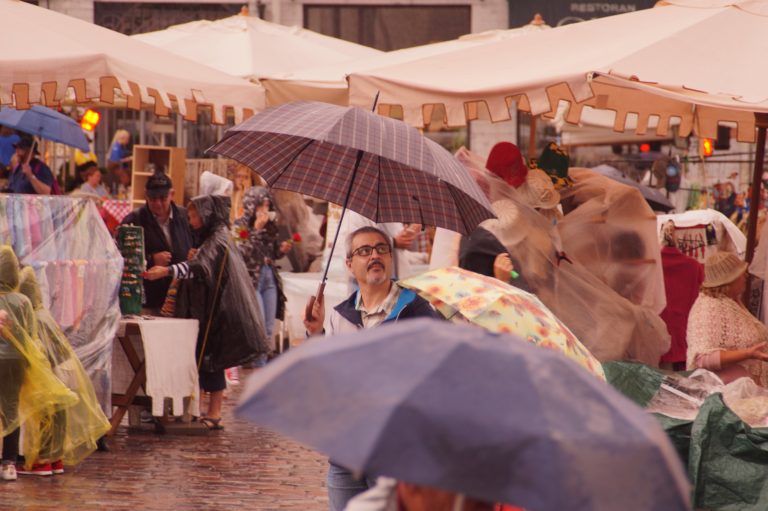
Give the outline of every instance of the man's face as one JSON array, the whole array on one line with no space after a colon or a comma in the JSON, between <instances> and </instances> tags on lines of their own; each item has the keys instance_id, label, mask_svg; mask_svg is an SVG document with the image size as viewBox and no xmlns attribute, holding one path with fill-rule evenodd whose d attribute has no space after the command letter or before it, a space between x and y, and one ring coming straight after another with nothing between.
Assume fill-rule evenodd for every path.
<instances>
[{"instance_id":1,"label":"man's face","mask_svg":"<svg viewBox=\"0 0 768 511\"><path fill-rule=\"evenodd\" d=\"M351 273L359 284L367 283L368 285L375 286L388 283L391 278L392 272L392 253L380 254L374 249L367 256L361 255L356 251L361 247L375 247L382 244L388 246L386 241L379 233L374 233L364 232L357 235L352 242L352 250L353 254L351 258L347 259L346 264Z\"/></svg>"},{"instance_id":2,"label":"man's face","mask_svg":"<svg viewBox=\"0 0 768 511\"><path fill-rule=\"evenodd\" d=\"M25 162L28 156L31 149L27 148L17 147L16 150L16 155L20 163L21 162Z\"/></svg>"},{"instance_id":3,"label":"man's face","mask_svg":"<svg viewBox=\"0 0 768 511\"><path fill-rule=\"evenodd\" d=\"M170 214L170 207L174 194L174 190L170 189L168 193L158 197L154 195L147 195L147 205L150 212L156 216L164 217Z\"/></svg>"}]
</instances>

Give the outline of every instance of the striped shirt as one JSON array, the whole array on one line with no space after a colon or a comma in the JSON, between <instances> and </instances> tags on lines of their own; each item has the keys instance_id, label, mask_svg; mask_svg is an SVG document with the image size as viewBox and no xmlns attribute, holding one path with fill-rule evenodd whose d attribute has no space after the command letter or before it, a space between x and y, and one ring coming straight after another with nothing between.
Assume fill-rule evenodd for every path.
<instances>
[{"instance_id":1,"label":"striped shirt","mask_svg":"<svg viewBox=\"0 0 768 511\"><path fill-rule=\"evenodd\" d=\"M191 271L187 262L184 262L169 266L170 267L174 279L180 279L180 280L192 278L193 276L192 271Z\"/></svg>"}]
</instances>

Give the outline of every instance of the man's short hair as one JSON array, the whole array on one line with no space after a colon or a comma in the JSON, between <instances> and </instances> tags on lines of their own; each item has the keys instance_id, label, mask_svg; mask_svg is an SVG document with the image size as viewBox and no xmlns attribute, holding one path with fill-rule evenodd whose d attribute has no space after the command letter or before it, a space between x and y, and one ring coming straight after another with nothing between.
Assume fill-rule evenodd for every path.
<instances>
[{"instance_id":1,"label":"man's short hair","mask_svg":"<svg viewBox=\"0 0 768 511\"><path fill-rule=\"evenodd\" d=\"M371 233L380 235L385 241L389 247L391 253L393 248L392 243L389 237L385 232L378 228L373 226L364 226L357 229L348 235L346 242L346 259L352 259L352 247L354 239L360 234Z\"/></svg>"}]
</instances>

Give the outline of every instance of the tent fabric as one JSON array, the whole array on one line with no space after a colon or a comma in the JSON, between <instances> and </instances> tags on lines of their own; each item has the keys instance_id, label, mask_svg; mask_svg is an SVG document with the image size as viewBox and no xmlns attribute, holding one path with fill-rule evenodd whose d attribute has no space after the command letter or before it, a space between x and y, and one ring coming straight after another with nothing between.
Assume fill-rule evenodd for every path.
<instances>
[{"instance_id":1,"label":"tent fabric","mask_svg":"<svg viewBox=\"0 0 768 511\"><path fill-rule=\"evenodd\" d=\"M370 55L333 64L316 64L285 73L262 78L262 85L267 89L269 102L272 105L298 100L316 100L346 106L349 102L346 76L351 73L359 73L385 66L395 65L460 49L473 47L496 41L514 38L529 32L548 29L548 26L527 25L523 27L503 30L499 29L463 35L456 39Z\"/></svg>"},{"instance_id":2,"label":"tent fabric","mask_svg":"<svg viewBox=\"0 0 768 511\"><path fill-rule=\"evenodd\" d=\"M215 123L224 123L227 109L233 109L238 122L265 107L265 92L261 86L159 49L102 27L47 9L16 0L0 0L0 10L4 24L0 44L3 48L14 48L0 56L0 105L26 109L33 103L57 108L72 87L76 103L102 102L108 104L116 103L116 89L127 98L127 107L137 109L153 103L155 114L167 116L173 107L188 120L196 121L198 106L211 106ZM37 36L30 39L29 34L33 28Z\"/></svg>"},{"instance_id":3,"label":"tent fabric","mask_svg":"<svg viewBox=\"0 0 768 511\"><path fill-rule=\"evenodd\" d=\"M263 83L269 105L276 105L296 100L314 100L347 106L347 85L344 72L334 75L332 80L282 78L297 73L303 75L303 69L318 67L349 70L345 63L374 61L385 52L295 26L291 27L269 22L255 17L242 14L214 21L202 20L171 26L166 29L132 36L133 38L183 57L199 62L232 75L255 80L268 80L269 85Z\"/></svg>"},{"instance_id":4,"label":"tent fabric","mask_svg":"<svg viewBox=\"0 0 768 511\"><path fill-rule=\"evenodd\" d=\"M572 104L566 120L578 124L584 111L593 108L616 111L614 130L623 132L628 117L637 119L636 133L647 134L651 116L659 117L655 135L671 134L671 120L679 120L679 132L683 137L693 131L702 136L715 138L718 120L737 123L738 141L753 142L755 137L753 112L768 112L768 98L765 93L768 74L753 65L767 50L763 35L768 27L768 18L762 14L765 3L747 0L713 0L705 3L688 0L669 0L658 7L559 27L514 38L349 75L351 105L368 105L379 90L379 110L385 112L396 106L410 125L422 126L429 121L434 103L445 105L445 124L456 127L485 115L494 121L509 120L511 103L518 100L518 107L535 115L555 116L560 99ZM499 65L500 56L514 65Z\"/></svg>"}]
</instances>

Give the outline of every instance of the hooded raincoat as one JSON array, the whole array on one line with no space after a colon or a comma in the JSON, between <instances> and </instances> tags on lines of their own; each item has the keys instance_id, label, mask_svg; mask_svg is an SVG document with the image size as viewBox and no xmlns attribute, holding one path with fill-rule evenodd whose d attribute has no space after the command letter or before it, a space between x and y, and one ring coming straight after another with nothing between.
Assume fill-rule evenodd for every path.
<instances>
[{"instance_id":1,"label":"hooded raincoat","mask_svg":"<svg viewBox=\"0 0 768 511\"><path fill-rule=\"evenodd\" d=\"M234 222L238 229L246 229L244 235L238 235L238 246L252 280L254 288L258 290L261 268L265 265L272 267L277 290L276 319L284 320L286 296L283 291L282 281L278 272L273 263L283 255L279 252L280 240L280 229L276 220L269 220L263 229L258 230L253 228L258 207L265 199L270 201L269 211L277 212L275 200L267 188L259 186L254 186L247 190L242 199L244 214Z\"/></svg>"},{"instance_id":2,"label":"hooded raincoat","mask_svg":"<svg viewBox=\"0 0 768 511\"><path fill-rule=\"evenodd\" d=\"M198 319L200 325L197 352L200 369L205 372L213 372L244 364L270 351L265 339L263 323L259 310L257 299L246 267L231 237L229 226L230 201L228 197L212 195L193 198L192 202L204 224L198 233L201 241L196 257L186 262L192 277L180 280L175 313L176 317Z\"/></svg>"},{"instance_id":3,"label":"hooded raincoat","mask_svg":"<svg viewBox=\"0 0 768 511\"><path fill-rule=\"evenodd\" d=\"M39 460L62 460L67 464L77 464L95 450L97 440L109 430L110 425L100 406L90 379L59 326L44 305L41 291L32 268L26 266L21 272L19 292L29 298L33 308L40 342L54 373L79 399L77 403L68 409L58 412L49 417L43 417L41 423L32 423L25 425L25 439L24 452L27 463L33 463ZM27 439L35 437L27 432L40 427L42 438L42 446L27 445Z\"/></svg>"},{"instance_id":4,"label":"hooded raincoat","mask_svg":"<svg viewBox=\"0 0 768 511\"><path fill-rule=\"evenodd\" d=\"M40 345L34 313L30 300L16 291L19 285L19 264L15 254L9 245L0 246L0 309L8 313L8 324L0 330L0 435L6 436L22 424L40 424L48 417L75 404L78 398L52 373L50 364ZM44 436L40 434L40 428L36 426L29 431L25 431L25 445L38 452L42 444Z\"/></svg>"}]
</instances>

